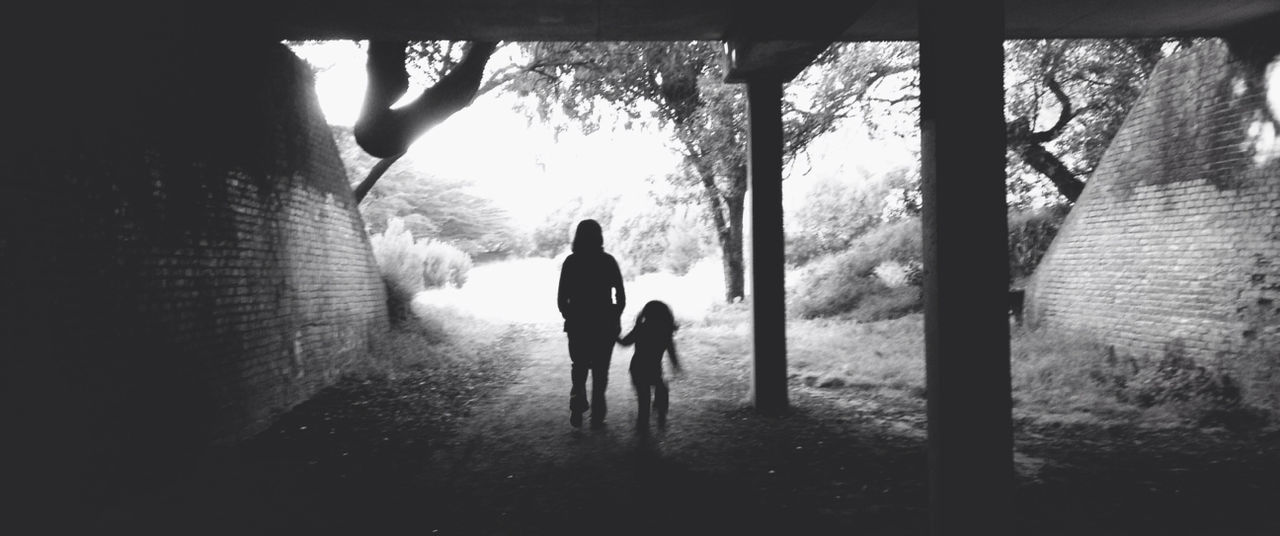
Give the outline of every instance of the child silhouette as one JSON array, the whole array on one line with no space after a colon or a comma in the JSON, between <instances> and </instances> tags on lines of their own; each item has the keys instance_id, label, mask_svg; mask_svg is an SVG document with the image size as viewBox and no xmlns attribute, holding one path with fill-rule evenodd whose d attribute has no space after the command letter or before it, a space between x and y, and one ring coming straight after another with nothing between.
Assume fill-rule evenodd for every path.
<instances>
[{"instance_id":1,"label":"child silhouette","mask_svg":"<svg viewBox=\"0 0 1280 536\"><path fill-rule=\"evenodd\" d=\"M656 410L659 427L665 425L669 401L669 391L662 374L662 358L664 353L669 354L675 372L681 371L673 338L674 333L677 329L672 312L665 303L655 300L646 303L637 317L635 326L626 336L617 340L624 346L635 345L635 351L630 366L632 381L637 393L638 409L637 420L638 430L643 431L647 429L649 419L651 390L653 398L652 407Z\"/></svg>"}]
</instances>

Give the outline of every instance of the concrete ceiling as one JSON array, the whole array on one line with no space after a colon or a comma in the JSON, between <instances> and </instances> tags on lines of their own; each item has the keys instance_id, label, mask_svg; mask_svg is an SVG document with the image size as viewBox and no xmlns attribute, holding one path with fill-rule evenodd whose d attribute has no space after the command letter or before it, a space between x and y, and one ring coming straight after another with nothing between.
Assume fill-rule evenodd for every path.
<instances>
[{"instance_id":1,"label":"concrete ceiling","mask_svg":"<svg viewBox=\"0 0 1280 536\"><path fill-rule=\"evenodd\" d=\"M257 21L266 23L276 37L288 39L478 39L523 41L546 40L772 40L811 41L908 40L916 38L916 0L852 0L836 2L823 0L516 0L271 0L252 3ZM1110 37L1196 35L1218 35L1246 24L1280 22L1280 0L1005 0L1007 38Z\"/></svg>"}]
</instances>

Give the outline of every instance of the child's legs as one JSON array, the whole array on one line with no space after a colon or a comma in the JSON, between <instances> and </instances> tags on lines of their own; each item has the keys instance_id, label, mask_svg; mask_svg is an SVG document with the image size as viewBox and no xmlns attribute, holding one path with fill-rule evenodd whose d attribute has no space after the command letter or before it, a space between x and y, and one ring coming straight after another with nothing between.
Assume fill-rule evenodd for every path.
<instances>
[{"instance_id":1,"label":"child's legs","mask_svg":"<svg viewBox=\"0 0 1280 536\"><path fill-rule=\"evenodd\" d=\"M648 421L650 410L650 386L645 379L632 372L632 383L635 388L638 406L637 419L641 421Z\"/></svg>"},{"instance_id":2,"label":"child's legs","mask_svg":"<svg viewBox=\"0 0 1280 536\"><path fill-rule=\"evenodd\" d=\"M658 412L661 417L666 415L669 405L669 390L664 380L658 378L654 385L655 392L653 405L654 410Z\"/></svg>"}]
</instances>

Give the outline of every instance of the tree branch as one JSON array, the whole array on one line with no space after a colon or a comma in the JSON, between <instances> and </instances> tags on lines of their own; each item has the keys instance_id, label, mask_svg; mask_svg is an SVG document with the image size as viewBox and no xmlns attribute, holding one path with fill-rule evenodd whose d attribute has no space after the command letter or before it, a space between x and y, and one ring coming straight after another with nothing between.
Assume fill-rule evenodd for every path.
<instances>
[{"instance_id":1,"label":"tree branch","mask_svg":"<svg viewBox=\"0 0 1280 536\"><path fill-rule=\"evenodd\" d=\"M870 101L883 103L891 105L897 105L906 102L916 100L919 96L914 94L904 93L903 95L897 98L893 99L878 97L866 97L866 99Z\"/></svg>"},{"instance_id":2,"label":"tree branch","mask_svg":"<svg viewBox=\"0 0 1280 536\"><path fill-rule=\"evenodd\" d=\"M681 140L686 149L685 161L693 167L704 190L709 204L708 210L711 214L718 237L722 240L728 240L730 231L727 221L727 217L719 189L715 182L714 173L709 165L703 161L702 156L691 142L687 140Z\"/></svg>"},{"instance_id":3,"label":"tree branch","mask_svg":"<svg viewBox=\"0 0 1280 536\"><path fill-rule=\"evenodd\" d=\"M455 41L449 41L447 47L442 54L442 60L439 68L437 72L437 79L443 79L453 67L452 52L455 45Z\"/></svg>"},{"instance_id":4,"label":"tree branch","mask_svg":"<svg viewBox=\"0 0 1280 536\"><path fill-rule=\"evenodd\" d=\"M1082 75L1071 77L1075 80L1081 81L1089 84L1103 86L1115 89L1124 89L1126 90L1130 88L1128 85L1105 81L1096 79Z\"/></svg>"},{"instance_id":5,"label":"tree branch","mask_svg":"<svg viewBox=\"0 0 1280 536\"><path fill-rule=\"evenodd\" d=\"M507 66L494 73L477 91L477 96L485 95L494 90L510 82L518 76L522 69L515 66Z\"/></svg>"},{"instance_id":6,"label":"tree branch","mask_svg":"<svg viewBox=\"0 0 1280 536\"><path fill-rule=\"evenodd\" d=\"M1073 173L1054 155L1038 143L1027 143L1014 148L1022 160L1028 165L1051 180L1061 195L1073 203L1077 200L1084 188L1084 183Z\"/></svg>"},{"instance_id":7,"label":"tree branch","mask_svg":"<svg viewBox=\"0 0 1280 536\"><path fill-rule=\"evenodd\" d=\"M1031 131L1031 119L1022 116L1006 125L1007 144L1027 165L1049 179L1063 196L1074 203L1083 191L1084 183L1058 158L1042 145L1056 138L1076 114L1073 110L1069 99L1052 74L1045 74L1045 83L1049 90L1059 101L1061 108L1058 120L1050 129L1042 132Z\"/></svg>"},{"instance_id":8,"label":"tree branch","mask_svg":"<svg viewBox=\"0 0 1280 536\"><path fill-rule=\"evenodd\" d=\"M406 42L371 41L366 66L369 77L369 85L354 131L357 142L369 155L385 158L405 152L410 144L423 133L471 103L477 94L485 65L498 45L494 42L474 42L457 66L411 103L401 108L390 108L407 90L407 72L405 68Z\"/></svg>"},{"instance_id":9,"label":"tree branch","mask_svg":"<svg viewBox=\"0 0 1280 536\"><path fill-rule=\"evenodd\" d=\"M405 154L404 152L382 159L373 166L364 180L355 188L354 193L357 204L361 203L377 181L389 168L394 163Z\"/></svg>"},{"instance_id":10,"label":"tree branch","mask_svg":"<svg viewBox=\"0 0 1280 536\"><path fill-rule=\"evenodd\" d=\"M1045 82L1048 88L1058 100L1060 104L1060 113L1057 122L1047 131L1031 133L1030 137L1031 141L1037 144L1043 144L1056 138L1075 115L1069 98L1051 73L1045 74Z\"/></svg>"}]
</instances>

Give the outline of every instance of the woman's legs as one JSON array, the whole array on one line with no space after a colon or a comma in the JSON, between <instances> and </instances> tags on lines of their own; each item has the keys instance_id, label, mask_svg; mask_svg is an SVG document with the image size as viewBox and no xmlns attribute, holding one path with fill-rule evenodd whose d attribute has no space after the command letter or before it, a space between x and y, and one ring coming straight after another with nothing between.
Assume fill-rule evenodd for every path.
<instances>
[{"instance_id":1,"label":"woman's legs","mask_svg":"<svg viewBox=\"0 0 1280 536\"><path fill-rule=\"evenodd\" d=\"M587 376L591 369L589 356L590 352L589 345L584 344L584 337L580 335L569 335L569 352L571 360L571 389L570 396L571 424L576 427L581 425L582 415L589 407L586 397L585 386Z\"/></svg>"},{"instance_id":2,"label":"woman's legs","mask_svg":"<svg viewBox=\"0 0 1280 536\"><path fill-rule=\"evenodd\" d=\"M591 421L592 425L599 425L603 423L607 412L606 394L611 357L615 339L613 335L596 341L597 346L593 348L593 353L590 370L592 378Z\"/></svg>"},{"instance_id":3,"label":"woman's legs","mask_svg":"<svg viewBox=\"0 0 1280 536\"><path fill-rule=\"evenodd\" d=\"M582 414L591 408L591 422L595 425L603 424L607 411L606 394L611 356L615 340L616 334L605 335L598 333L577 333L569 335L569 350L571 361L571 378L572 384L570 396L571 424L578 427L581 423ZM588 374L592 377L591 403L587 402L585 385Z\"/></svg>"}]
</instances>

